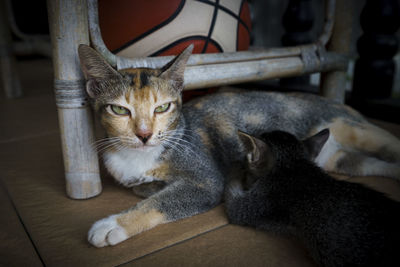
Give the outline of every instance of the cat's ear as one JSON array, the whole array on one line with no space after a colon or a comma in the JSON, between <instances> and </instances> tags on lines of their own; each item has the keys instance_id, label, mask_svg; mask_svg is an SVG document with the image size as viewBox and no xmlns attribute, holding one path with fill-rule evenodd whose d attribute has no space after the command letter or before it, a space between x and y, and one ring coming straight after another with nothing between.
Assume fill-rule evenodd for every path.
<instances>
[{"instance_id":1,"label":"cat's ear","mask_svg":"<svg viewBox=\"0 0 400 267\"><path fill-rule=\"evenodd\" d=\"M171 81L176 89L181 90L183 89L184 81L184 73L187 61L192 53L192 51L194 46L195 45L191 44L182 52L171 61L168 63L163 67L162 66L160 77L167 80Z\"/></svg>"},{"instance_id":2,"label":"cat's ear","mask_svg":"<svg viewBox=\"0 0 400 267\"><path fill-rule=\"evenodd\" d=\"M247 158L249 163L253 164L259 162L264 156L265 158L265 154L269 152L269 148L267 144L261 140L257 138L240 131L238 131L239 138L241 141L244 147L247 154Z\"/></svg>"},{"instance_id":3,"label":"cat's ear","mask_svg":"<svg viewBox=\"0 0 400 267\"><path fill-rule=\"evenodd\" d=\"M309 159L313 160L318 156L321 150L328 139L330 134L329 129L323 129L323 130L312 136L302 141L305 147L311 158Z\"/></svg>"},{"instance_id":4,"label":"cat's ear","mask_svg":"<svg viewBox=\"0 0 400 267\"><path fill-rule=\"evenodd\" d=\"M87 81L86 88L88 95L93 98L97 96L100 90L99 83L103 80L121 76L100 54L90 47L86 45L82 44L78 48L78 53L82 70Z\"/></svg>"}]
</instances>

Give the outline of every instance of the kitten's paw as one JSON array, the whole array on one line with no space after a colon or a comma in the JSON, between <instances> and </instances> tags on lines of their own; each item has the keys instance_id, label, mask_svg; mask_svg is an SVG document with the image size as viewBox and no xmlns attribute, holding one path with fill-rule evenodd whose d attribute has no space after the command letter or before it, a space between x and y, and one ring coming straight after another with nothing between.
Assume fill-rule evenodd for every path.
<instances>
[{"instance_id":1,"label":"kitten's paw","mask_svg":"<svg viewBox=\"0 0 400 267\"><path fill-rule=\"evenodd\" d=\"M118 215L114 215L109 217L102 219L93 224L93 225L89 231L88 236L88 241L93 245L97 247L102 247L110 245L115 245L125 240L129 237L126 232L125 229L118 224L116 219Z\"/></svg>"}]
</instances>

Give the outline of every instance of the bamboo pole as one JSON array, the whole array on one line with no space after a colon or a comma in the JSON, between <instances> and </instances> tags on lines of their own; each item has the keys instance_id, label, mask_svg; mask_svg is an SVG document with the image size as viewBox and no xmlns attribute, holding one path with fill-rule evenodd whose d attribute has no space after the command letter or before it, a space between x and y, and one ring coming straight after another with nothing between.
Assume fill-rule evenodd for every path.
<instances>
[{"instance_id":1,"label":"bamboo pole","mask_svg":"<svg viewBox=\"0 0 400 267\"><path fill-rule=\"evenodd\" d=\"M299 56L266 59L262 59L245 61L203 65L195 65L186 67L184 75L185 86L185 90L189 90L208 87L255 81L259 81L269 79L280 77L288 77L311 73L336 69L343 69L347 64L347 58L338 54L330 53L326 53L324 62L317 61L312 64L305 64L303 59Z\"/></svg>"},{"instance_id":2,"label":"bamboo pole","mask_svg":"<svg viewBox=\"0 0 400 267\"><path fill-rule=\"evenodd\" d=\"M0 0L0 64L2 80L3 85L5 92L6 98L16 98L22 96L22 90L16 65L15 57L12 51L12 42L10 28L7 20L6 7L4 0Z\"/></svg>"},{"instance_id":3,"label":"bamboo pole","mask_svg":"<svg viewBox=\"0 0 400 267\"><path fill-rule=\"evenodd\" d=\"M49 18L50 32L53 50L54 81L56 100L58 111L65 171L66 185L67 195L74 199L85 199L95 196L101 192L101 185L97 155L91 145L94 140L93 123L91 111L86 96L84 86L84 79L79 67L79 63L77 53L77 48L79 44L89 44L88 28L87 21L87 6L86 0L47 0Z\"/></svg>"},{"instance_id":4,"label":"bamboo pole","mask_svg":"<svg viewBox=\"0 0 400 267\"><path fill-rule=\"evenodd\" d=\"M317 41L321 46L325 47L329 41L332 36L335 22L335 14L336 0L328 0L326 1L325 2L325 12L324 27L322 32Z\"/></svg>"},{"instance_id":5,"label":"bamboo pole","mask_svg":"<svg viewBox=\"0 0 400 267\"><path fill-rule=\"evenodd\" d=\"M251 50L247 51L234 52L218 53L196 54L191 55L187 63L187 66L205 65L212 64L231 63L248 61L288 57L298 56L301 55L301 51L308 48L316 50L313 45L302 46L283 48L260 49L256 51ZM131 68L138 68L142 67L149 68L160 68L172 60L175 57L173 56L146 57L130 59L132 58L118 57L115 58L116 62L116 66L118 69Z\"/></svg>"},{"instance_id":6,"label":"bamboo pole","mask_svg":"<svg viewBox=\"0 0 400 267\"><path fill-rule=\"evenodd\" d=\"M327 47L329 51L340 53L346 56L348 55L350 47L353 20L354 0L337 0L335 10L335 26L331 37ZM335 70L322 74L321 79L321 94L326 97L337 101L344 104L345 96L347 69L342 69L340 70Z\"/></svg>"}]
</instances>

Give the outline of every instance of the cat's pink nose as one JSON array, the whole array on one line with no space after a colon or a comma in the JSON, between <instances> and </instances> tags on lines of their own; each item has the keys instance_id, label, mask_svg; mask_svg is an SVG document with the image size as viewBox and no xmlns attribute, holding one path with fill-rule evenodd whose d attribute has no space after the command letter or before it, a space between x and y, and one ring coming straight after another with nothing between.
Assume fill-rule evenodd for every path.
<instances>
[{"instance_id":1,"label":"cat's pink nose","mask_svg":"<svg viewBox=\"0 0 400 267\"><path fill-rule=\"evenodd\" d=\"M144 144L151 138L152 134L152 132L150 131L140 131L136 133L136 135L143 143Z\"/></svg>"}]
</instances>

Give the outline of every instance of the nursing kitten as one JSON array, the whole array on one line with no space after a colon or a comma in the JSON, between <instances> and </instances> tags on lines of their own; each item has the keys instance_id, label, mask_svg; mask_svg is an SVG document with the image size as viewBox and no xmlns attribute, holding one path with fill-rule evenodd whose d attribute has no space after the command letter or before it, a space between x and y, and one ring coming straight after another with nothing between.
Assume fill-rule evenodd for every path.
<instances>
[{"instance_id":1,"label":"nursing kitten","mask_svg":"<svg viewBox=\"0 0 400 267\"><path fill-rule=\"evenodd\" d=\"M302 142L288 132L276 131L263 134L260 139L241 133L239 134L248 152L247 158L248 162L244 174L246 186L241 180L234 180L227 186L225 202L227 212L230 222L241 225L247 225L275 233L282 233L295 235L302 241L316 262L324 266L348 267L361 266L400 266L399 248L400 240L400 203L390 200L381 193L358 184L334 179L314 164L311 160L316 157L328 138L330 132L326 129Z\"/></svg>"},{"instance_id":2,"label":"nursing kitten","mask_svg":"<svg viewBox=\"0 0 400 267\"><path fill-rule=\"evenodd\" d=\"M313 95L269 93L252 91L223 92L210 95L182 104L181 95L183 89L185 65L192 51L192 45L162 69L149 69L145 68L114 70L96 51L82 44L78 51L83 72L87 81L86 89L108 137L98 142L103 153L104 165L118 182L133 189L136 194L146 198L130 209L98 221L90 229L88 237L90 243L98 247L113 245L159 224L173 221L210 210L221 202L224 187L233 163L242 159L245 152L237 135L237 128L256 135L266 131L280 129L292 132L301 138L309 136L323 128L331 127L333 134L316 162L326 169L352 175L383 175L400 178L400 142L390 134L367 122L356 112L347 107Z\"/></svg>"}]
</instances>

